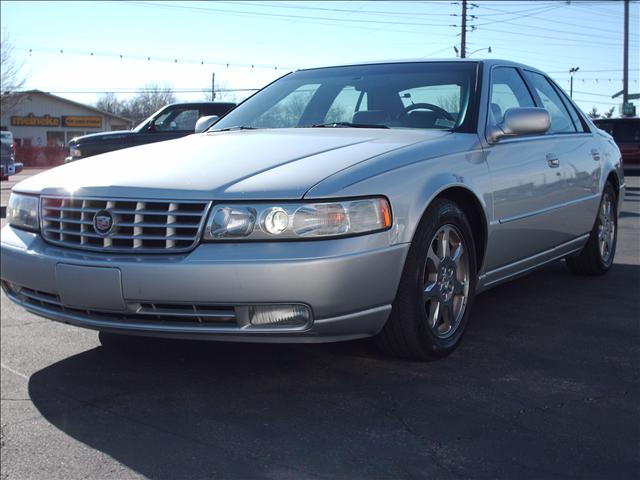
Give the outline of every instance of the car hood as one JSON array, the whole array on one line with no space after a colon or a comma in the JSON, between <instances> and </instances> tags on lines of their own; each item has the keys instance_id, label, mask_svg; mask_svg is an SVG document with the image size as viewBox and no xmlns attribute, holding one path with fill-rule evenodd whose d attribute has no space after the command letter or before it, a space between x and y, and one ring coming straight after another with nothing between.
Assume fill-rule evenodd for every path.
<instances>
[{"instance_id":1,"label":"car hood","mask_svg":"<svg viewBox=\"0 0 640 480\"><path fill-rule=\"evenodd\" d=\"M111 142L115 140L122 139L135 135L135 132L128 130L124 130L120 131L115 131L94 133L72 138L71 142L77 144L98 143L102 141L107 141Z\"/></svg>"},{"instance_id":2,"label":"car hood","mask_svg":"<svg viewBox=\"0 0 640 480\"><path fill-rule=\"evenodd\" d=\"M116 151L88 158L52 169L23 181L15 187L16 191L39 194L117 197L121 198L240 199L300 199L314 185L339 171L376 156L422 142L433 140L451 134L444 131L332 128L303 129L244 130L193 135L179 139Z\"/></svg>"}]
</instances>

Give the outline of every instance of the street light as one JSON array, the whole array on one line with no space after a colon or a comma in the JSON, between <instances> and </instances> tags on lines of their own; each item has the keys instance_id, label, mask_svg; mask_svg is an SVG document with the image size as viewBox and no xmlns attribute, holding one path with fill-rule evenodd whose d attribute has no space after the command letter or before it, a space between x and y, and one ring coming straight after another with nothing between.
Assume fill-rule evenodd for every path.
<instances>
[{"instance_id":1,"label":"street light","mask_svg":"<svg viewBox=\"0 0 640 480\"><path fill-rule=\"evenodd\" d=\"M579 69L579 67L573 67L569 70L570 76L570 96L572 99L573 87L573 79L574 75Z\"/></svg>"},{"instance_id":2,"label":"street light","mask_svg":"<svg viewBox=\"0 0 640 480\"><path fill-rule=\"evenodd\" d=\"M487 53L492 53L492 49L490 45L489 47L482 48L475 50L467 55L467 57L471 56L473 54L483 50L487 50L489 52Z\"/></svg>"}]
</instances>

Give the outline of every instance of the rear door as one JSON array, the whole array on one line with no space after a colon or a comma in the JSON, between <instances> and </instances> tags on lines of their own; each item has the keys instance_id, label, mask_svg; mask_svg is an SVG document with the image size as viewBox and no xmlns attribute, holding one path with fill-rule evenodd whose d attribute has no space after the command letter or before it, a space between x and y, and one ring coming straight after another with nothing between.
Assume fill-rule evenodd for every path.
<instances>
[{"instance_id":1,"label":"rear door","mask_svg":"<svg viewBox=\"0 0 640 480\"><path fill-rule=\"evenodd\" d=\"M536 72L525 70L524 75L530 84L538 105L548 110L551 116L551 128L546 136L551 138L553 150L559 161L563 174L563 180L561 188L562 202L559 206L562 217L562 231L567 241L590 231L593 226L595 215L600 199L599 189L601 170L601 160L605 153L601 151L601 146L564 92L545 76Z\"/></svg>"}]
</instances>

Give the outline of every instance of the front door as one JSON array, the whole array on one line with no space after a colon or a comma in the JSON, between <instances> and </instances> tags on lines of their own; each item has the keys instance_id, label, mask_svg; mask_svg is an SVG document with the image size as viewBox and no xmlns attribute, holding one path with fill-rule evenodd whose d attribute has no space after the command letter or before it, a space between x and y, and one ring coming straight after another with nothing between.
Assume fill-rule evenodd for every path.
<instances>
[{"instance_id":1,"label":"front door","mask_svg":"<svg viewBox=\"0 0 640 480\"><path fill-rule=\"evenodd\" d=\"M552 130L550 134L523 137L503 138L487 148L486 155L493 186L493 219L486 260L487 271L494 270L543 252L569 240L571 236L563 222L562 205L571 200L571 193L562 186L567 179L564 160L572 155L571 146L557 139ZM492 70L491 79L489 122L501 123L505 111L510 108L536 106L533 96L518 69L511 67L497 67ZM557 120L557 128L561 126Z\"/></svg>"}]
</instances>

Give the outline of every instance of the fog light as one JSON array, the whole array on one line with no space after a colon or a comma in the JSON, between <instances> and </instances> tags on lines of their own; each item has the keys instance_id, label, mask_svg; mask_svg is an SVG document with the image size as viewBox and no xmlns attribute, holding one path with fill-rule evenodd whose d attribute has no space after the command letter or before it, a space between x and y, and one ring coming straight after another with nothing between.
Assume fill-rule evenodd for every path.
<instances>
[{"instance_id":1,"label":"fog light","mask_svg":"<svg viewBox=\"0 0 640 480\"><path fill-rule=\"evenodd\" d=\"M309 322L311 317L309 308L303 305L258 305L249 307L248 311L250 324L257 326L304 326Z\"/></svg>"}]
</instances>

